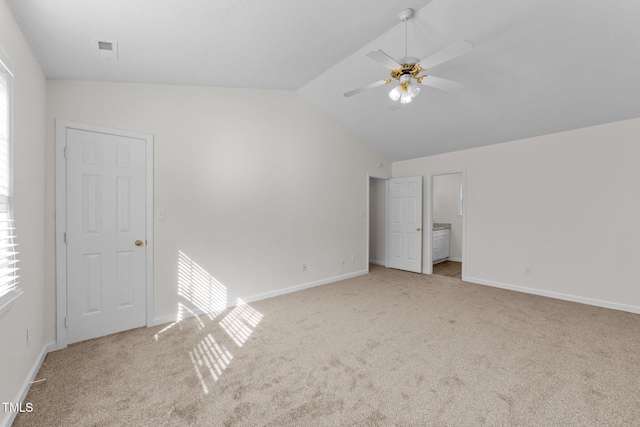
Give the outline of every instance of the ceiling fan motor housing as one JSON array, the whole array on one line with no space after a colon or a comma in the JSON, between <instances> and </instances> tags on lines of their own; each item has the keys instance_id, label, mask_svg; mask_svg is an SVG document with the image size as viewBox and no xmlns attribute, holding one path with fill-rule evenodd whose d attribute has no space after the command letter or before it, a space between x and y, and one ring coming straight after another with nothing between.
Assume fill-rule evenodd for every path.
<instances>
[{"instance_id":1,"label":"ceiling fan motor housing","mask_svg":"<svg viewBox=\"0 0 640 427\"><path fill-rule=\"evenodd\" d=\"M414 65L419 63L420 61L420 59L415 57L404 57L399 60L399 63L405 65Z\"/></svg>"},{"instance_id":2,"label":"ceiling fan motor housing","mask_svg":"<svg viewBox=\"0 0 640 427\"><path fill-rule=\"evenodd\" d=\"M402 77L406 76L417 78L419 73L425 70L417 63L420 61L413 57L406 57L401 60L402 66L399 68L391 70L391 76L393 79L400 80ZM411 62L404 62L406 61L413 61Z\"/></svg>"}]
</instances>

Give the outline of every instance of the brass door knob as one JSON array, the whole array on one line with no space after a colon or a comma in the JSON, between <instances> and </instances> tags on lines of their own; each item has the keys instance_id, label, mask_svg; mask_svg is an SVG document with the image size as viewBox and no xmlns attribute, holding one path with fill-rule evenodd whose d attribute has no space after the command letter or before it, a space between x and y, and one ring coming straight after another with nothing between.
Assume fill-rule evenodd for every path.
<instances>
[{"instance_id":1,"label":"brass door knob","mask_svg":"<svg viewBox=\"0 0 640 427\"><path fill-rule=\"evenodd\" d=\"M142 240L136 240L135 243L136 246L142 246L143 242Z\"/></svg>"},{"instance_id":2,"label":"brass door knob","mask_svg":"<svg viewBox=\"0 0 640 427\"><path fill-rule=\"evenodd\" d=\"M420 232L418 231L421 231L421 229L422 228L418 227L417 226L416 231Z\"/></svg>"}]
</instances>

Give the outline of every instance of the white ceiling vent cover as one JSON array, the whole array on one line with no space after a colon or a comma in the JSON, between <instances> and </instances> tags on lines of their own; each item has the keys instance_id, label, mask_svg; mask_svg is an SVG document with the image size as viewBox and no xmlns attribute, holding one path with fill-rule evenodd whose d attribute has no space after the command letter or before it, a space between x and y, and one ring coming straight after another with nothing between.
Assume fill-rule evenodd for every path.
<instances>
[{"instance_id":1,"label":"white ceiling vent cover","mask_svg":"<svg viewBox=\"0 0 640 427\"><path fill-rule=\"evenodd\" d=\"M93 39L93 48L98 50L100 57L111 60L118 60L118 48L117 41L101 39Z\"/></svg>"}]
</instances>

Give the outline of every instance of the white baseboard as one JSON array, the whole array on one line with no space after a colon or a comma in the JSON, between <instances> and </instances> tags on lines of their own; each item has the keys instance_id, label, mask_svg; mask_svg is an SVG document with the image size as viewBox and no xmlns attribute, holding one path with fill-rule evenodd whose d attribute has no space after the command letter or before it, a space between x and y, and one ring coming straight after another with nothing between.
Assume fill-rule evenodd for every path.
<instances>
[{"instance_id":1,"label":"white baseboard","mask_svg":"<svg viewBox=\"0 0 640 427\"><path fill-rule=\"evenodd\" d=\"M508 284L487 280L466 276L465 281L467 282L515 291L542 296L579 303L606 308L638 314L640 314L640 307L622 304L606 301L588 298L572 295L526 287Z\"/></svg>"},{"instance_id":2,"label":"white baseboard","mask_svg":"<svg viewBox=\"0 0 640 427\"><path fill-rule=\"evenodd\" d=\"M34 380L45 358L48 353L56 349L56 342L51 342L44 345L42 349L29 372L12 403L20 403L24 401L32 383ZM4 412L4 417L0 423L0 427L9 427L13 422L17 414L16 412Z\"/></svg>"},{"instance_id":3,"label":"white baseboard","mask_svg":"<svg viewBox=\"0 0 640 427\"><path fill-rule=\"evenodd\" d=\"M148 326L157 326L169 323L179 322L178 321L196 316L199 316L205 314L209 314L205 310L199 309L188 310L190 311L186 314L183 314L178 317L180 315L178 313L167 316L160 317L154 318L153 325Z\"/></svg>"},{"instance_id":4,"label":"white baseboard","mask_svg":"<svg viewBox=\"0 0 640 427\"><path fill-rule=\"evenodd\" d=\"M378 265L385 266L385 262L383 261L373 260L369 260L369 263L372 264Z\"/></svg>"},{"instance_id":5,"label":"white baseboard","mask_svg":"<svg viewBox=\"0 0 640 427\"><path fill-rule=\"evenodd\" d=\"M248 303L257 301L294 292L306 289L331 283L363 275L368 274L368 270L363 270L356 272L342 275L303 284L255 295L247 298L242 298L242 300Z\"/></svg>"},{"instance_id":6,"label":"white baseboard","mask_svg":"<svg viewBox=\"0 0 640 427\"><path fill-rule=\"evenodd\" d=\"M339 281L363 275L368 274L368 270L363 270L357 272L333 277L290 287L264 293L240 299L248 304L249 303L286 294ZM155 326L178 321L178 313L172 315L160 317L154 319L154 326ZM207 312L201 309L195 309L186 314L181 316L181 319L207 314ZM228 308L234 307L237 304L232 301L229 301L227 307Z\"/></svg>"},{"instance_id":7,"label":"white baseboard","mask_svg":"<svg viewBox=\"0 0 640 427\"><path fill-rule=\"evenodd\" d=\"M432 264L434 265L447 261L459 262L463 262L461 258L448 257L436 261Z\"/></svg>"}]
</instances>

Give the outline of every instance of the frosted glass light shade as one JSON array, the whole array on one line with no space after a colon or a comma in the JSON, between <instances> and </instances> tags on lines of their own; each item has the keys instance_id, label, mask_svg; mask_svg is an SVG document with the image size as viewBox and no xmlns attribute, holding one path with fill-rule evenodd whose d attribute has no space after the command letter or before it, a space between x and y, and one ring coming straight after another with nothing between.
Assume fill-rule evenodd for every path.
<instances>
[{"instance_id":1,"label":"frosted glass light shade","mask_svg":"<svg viewBox=\"0 0 640 427\"><path fill-rule=\"evenodd\" d=\"M400 99L401 104L407 104L411 102L412 101L412 97L409 92L403 92Z\"/></svg>"},{"instance_id":2,"label":"frosted glass light shade","mask_svg":"<svg viewBox=\"0 0 640 427\"><path fill-rule=\"evenodd\" d=\"M395 86L389 93L389 97L394 101L396 101L400 98L402 94L402 90L400 86Z\"/></svg>"}]
</instances>

